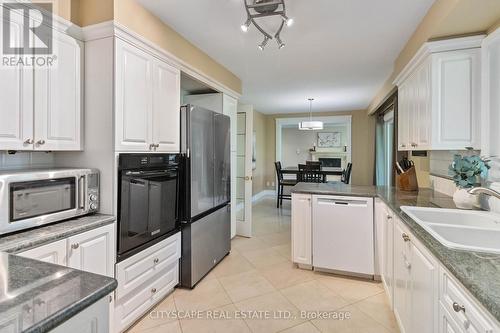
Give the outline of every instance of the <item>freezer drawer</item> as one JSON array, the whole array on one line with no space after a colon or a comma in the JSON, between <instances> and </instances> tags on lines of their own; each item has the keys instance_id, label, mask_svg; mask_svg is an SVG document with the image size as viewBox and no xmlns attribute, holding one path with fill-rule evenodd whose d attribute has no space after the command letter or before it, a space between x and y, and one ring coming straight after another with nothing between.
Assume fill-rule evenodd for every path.
<instances>
[{"instance_id":1,"label":"freezer drawer","mask_svg":"<svg viewBox=\"0 0 500 333\"><path fill-rule=\"evenodd\" d=\"M227 205L196 221L184 226L182 230L182 247L181 270L181 286L192 288L198 282L230 252L230 210L228 205Z\"/></svg>"},{"instance_id":2,"label":"freezer drawer","mask_svg":"<svg viewBox=\"0 0 500 333\"><path fill-rule=\"evenodd\" d=\"M374 247L373 198L357 197L323 196L313 196L313 221L312 225L313 231L313 265L315 269L324 269L359 275L374 275Z\"/></svg>"}]
</instances>

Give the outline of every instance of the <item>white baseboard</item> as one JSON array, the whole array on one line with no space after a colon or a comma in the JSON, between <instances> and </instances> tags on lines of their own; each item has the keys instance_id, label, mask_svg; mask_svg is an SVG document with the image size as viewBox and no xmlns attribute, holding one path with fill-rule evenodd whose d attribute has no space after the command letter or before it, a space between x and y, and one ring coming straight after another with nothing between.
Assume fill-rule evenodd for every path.
<instances>
[{"instance_id":1,"label":"white baseboard","mask_svg":"<svg viewBox=\"0 0 500 333\"><path fill-rule=\"evenodd\" d=\"M257 202L265 198L265 197L274 196L276 195L276 192L273 190L264 190L260 192L254 195L253 194L252 201L253 203Z\"/></svg>"}]
</instances>

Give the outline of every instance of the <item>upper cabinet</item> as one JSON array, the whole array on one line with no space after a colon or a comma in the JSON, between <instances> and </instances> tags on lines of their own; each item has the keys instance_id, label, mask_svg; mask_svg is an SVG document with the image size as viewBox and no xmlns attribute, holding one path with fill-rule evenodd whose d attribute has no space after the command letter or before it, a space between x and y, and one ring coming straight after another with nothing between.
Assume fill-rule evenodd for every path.
<instances>
[{"instance_id":1,"label":"upper cabinet","mask_svg":"<svg viewBox=\"0 0 500 333\"><path fill-rule=\"evenodd\" d=\"M180 71L151 54L116 37L115 51L116 55L115 85L116 127L115 147L117 151L140 151L179 152L180 108Z\"/></svg>"},{"instance_id":2,"label":"upper cabinet","mask_svg":"<svg viewBox=\"0 0 500 333\"><path fill-rule=\"evenodd\" d=\"M53 60L52 64L41 67L20 65L10 68L3 67L0 79L0 98L4 107L0 108L0 150L82 150L82 73L83 43L75 38L56 29L52 29L53 54L48 56ZM23 34L22 23L25 18L15 13L11 13L11 35L21 44Z\"/></svg>"},{"instance_id":3,"label":"upper cabinet","mask_svg":"<svg viewBox=\"0 0 500 333\"><path fill-rule=\"evenodd\" d=\"M399 113L398 128L398 150L463 150L467 147L480 148L481 136L480 132L481 110L481 42L485 36L474 36L448 40L429 42L424 45L396 79L394 83L398 86Z\"/></svg>"}]
</instances>

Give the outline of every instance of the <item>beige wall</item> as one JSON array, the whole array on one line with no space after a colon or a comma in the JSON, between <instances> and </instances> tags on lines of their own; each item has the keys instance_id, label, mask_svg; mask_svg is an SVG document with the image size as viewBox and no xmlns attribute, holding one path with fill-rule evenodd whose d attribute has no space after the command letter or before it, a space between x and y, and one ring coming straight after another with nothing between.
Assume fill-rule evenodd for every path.
<instances>
[{"instance_id":1,"label":"beige wall","mask_svg":"<svg viewBox=\"0 0 500 333\"><path fill-rule=\"evenodd\" d=\"M266 189L266 175L267 169L266 153L268 142L268 133L266 129L266 116L259 112L254 110L253 113L253 129L256 135L256 169L253 170L253 185L252 192L254 195Z\"/></svg>"},{"instance_id":2,"label":"beige wall","mask_svg":"<svg viewBox=\"0 0 500 333\"><path fill-rule=\"evenodd\" d=\"M374 112L394 87L392 83L396 77L426 41L433 39L472 34L485 33L492 30L492 28L500 23L500 0L437 0L435 2L401 51L394 63L394 68L393 72L374 97L368 108L369 113Z\"/></svg>"},{"instance_id":3,"label":"beige wall","mask_svg":"<svg viewBox=\"0 0 500 333\"><path fill-rule=\"evenodd\" d=\"M138 33L198 70L218 82L238 93L242 93L242 84L239 78L188 41L154 15L141 6L136 0L115 0L114 5L114 16L115 20L130 29Z\"/></svg>"},{"instance_id":4,"label":"beige wall","mask_svg":"<svg viewBox=\"0 0 500 333\"><path fill-rule=\"evenodd\" d=\"M72 11L71 20L76 24L82 26L86 26L100 23L108 21L113 20L114 16L114 0L72 0Z\"/></svg>"},{"instance_id":5,"label":"beige wall","mask_svg":"<svg viewBox=\"0 0 500 333\"><path fill-rule=\"evenodd\" d=\"M352 115L352 161L353 165L352 178L352 183L358 185L372 185L374 176L374 156L375 146L374 142L375 134L375 118L368 115L366 110L358 110L360 111L315 113L315 116L333 116ZM276 156L276 118L291 118L309 116L306 114L279 114L277 115L266 115L266 130L267 134L266 149L266 166L265 181L275 181L275 176L274 163Z\"/></svg>"}]
</instances>

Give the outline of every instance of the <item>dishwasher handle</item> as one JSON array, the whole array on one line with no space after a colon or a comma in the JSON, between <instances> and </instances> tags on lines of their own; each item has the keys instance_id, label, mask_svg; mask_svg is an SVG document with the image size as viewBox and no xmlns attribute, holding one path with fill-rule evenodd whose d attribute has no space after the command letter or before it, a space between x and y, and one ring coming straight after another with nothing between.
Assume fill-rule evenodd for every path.
<instances>
[{"instance_id":1,"label":"dishwasher handle","mask_svg":"<svg viewBox=\"0 0 500 333\"><path fill-rule=\"evenodd\" d=\"M354 207L364 207L368 206L368 202L365 200L357 200L353 199L351 200L331 198L318 198L317 200L318 204L324 204L337 206Z\"/></svg>"}]
</instances>

